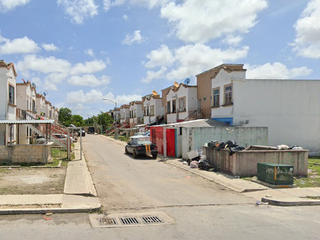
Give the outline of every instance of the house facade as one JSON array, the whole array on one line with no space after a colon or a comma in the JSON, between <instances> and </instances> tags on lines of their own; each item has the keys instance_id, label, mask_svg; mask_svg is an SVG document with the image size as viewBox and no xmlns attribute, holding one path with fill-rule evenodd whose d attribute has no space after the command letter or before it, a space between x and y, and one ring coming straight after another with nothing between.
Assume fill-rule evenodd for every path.
<instances>
[{"instance_id":1,"label":"house facade","mask_svg":"<svg viewBox=\"0 0 320 240\"><path fill-rule=\"evenodd\" d=\"M128 123L129 123L130 119L130 106L126 104L125 104L121 106L120 109L120 122L121 124Z\"/></svg>"},{"instance_id":2,"label":"house facade","mask_svg":"<svg viewBox=\"0 0 320 240\"><path fill-rule=\"evenodd\" d=\"M320 128L320 80L264 79L246 79L245 71L233 71L229 72L222 68L212 80L211 94L212 98L211 118L218 121L227 123L233 126L258 127L268 127L268 144L275 146L282 144L290 146L298 145L309 150L309 155L316 155L320 154L320 136L318 132Z\"/></svg>"},{"instance_id":3,"label":"house facade","mask_svg":"<svg viewBox=\"0 0 320 240\"><path fill-rule=\"evenodd\" d=\"M215 78L222 68L226 72L230 73L245 72L246 70L247 69L243 69L243 64L223 64L203 72L197 75L196 74L197 82L197 86L198 108L200 108L202 112L203 118L210 118L211 116L211 108L214 107L212 103L213 103L212 98L213 94L212 93L212 79Z\"/></svg>"},{"instance_id":4,"label":"house facade","mask_svg":"<svg viewBox=\"0 0 320 240\"><path fill-rule=\"evenodd\" d=\"M148 94L150 95L147 95L142 98L144 115L144 124L149 124L157 122L157 120L163 116L164 114L164 108L162 104L162 97L161 99L160 95Z\"/></svg>"},{"instance_id":5,"label":"house facade","mask_svg":"<svg viewBox=\"0 0 320 240\"><path fill-rule=\"evenodd\" d=\"M13 63L8 64L4 61L0 59L0 120L16 120L16 80L17 74ZM5 125L0 125L0 145L12 144L16 143L16 126L12 125L9 126ZM11 139L10 137L11 134Z\"/></svg>"},{"instance_id":6,"label":"house facade","mask_svg":"<svg viewBox=\"0 0 320 240\"><path fill-rule=\"evenodd\" d=\"M197 110L197 86L190 86L182 83L178 85L180 86L174 86L170 88L166 96L166 115L167 123L171 123L180 122L186 120L190 115L191 114Z\"/></svg>"},{"instance_id":7,"label":"house facade","mask_svg":"<svg viewBox=\"0 0 320 240\"><path fill-rule=\"evenodd\" d=\"M40 94L36 94L36 106L37 116L39 117L43 117L41 118L45 117L46 107L45 98L44 96Z\"/></svg>"},{"instance_id":8,"label":"house facade","mask_svg":"<svg viewBox=\"0 0 320 240\"><path fill-rule=\"evenodd\" d=\"M130 127L134 127L133 126L141 123L143 116L143 114L142 101L134 101L129 103L130 107L129 109L130 111Z\"/></svg>"}]
</instances>

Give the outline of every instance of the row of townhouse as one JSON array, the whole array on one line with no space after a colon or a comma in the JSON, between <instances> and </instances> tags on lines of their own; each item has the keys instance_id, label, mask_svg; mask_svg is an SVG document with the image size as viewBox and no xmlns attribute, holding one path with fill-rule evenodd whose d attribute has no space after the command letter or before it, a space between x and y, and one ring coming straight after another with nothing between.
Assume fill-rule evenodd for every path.
<instances>
[{"instance_id":1,"label":"row of townhouse","mask_svg":"<svg viewBox=\"0 0 320 240\"><path fill-rule=\"evenodd\" d=\"M46 100L45 96L36 92L36 85L29 82L17 83L16 80L17 74L13 63L7 63L3 60L0 60L0 120L29 120L40 119L44 120L49 119L58 120L59 110ZM30 142L30 137L33 131L26 126L22 126L19 130L19 134L17 134L17 126L0 125L0 145L6 145L10 143L29 144ZM10 132L13 137L10 141Z\"/></svg>"},{"instance_id":2,"label":"row of townhouse","mask_svg":"<svg viewBox=\"0 0 320 240\"><path fill-rule=\"evenodd\" d=\"M196 86L176 82L171 86L161 90L162 97L155 92L142 97L142 101L134 101L121 106L117 111L116 119L123 123L129 123L131 127L142 123L152 125L162 118L164 123L174 123L203 118L216 120L232 126L253 127L268 127L268 144L273 145L286 144L290 146L299 145L309 150L311 155L320 155L320 80L273 79L247 79L244 64L223 64L196 75L197 81Z\"/></svg>"}]
</instances>

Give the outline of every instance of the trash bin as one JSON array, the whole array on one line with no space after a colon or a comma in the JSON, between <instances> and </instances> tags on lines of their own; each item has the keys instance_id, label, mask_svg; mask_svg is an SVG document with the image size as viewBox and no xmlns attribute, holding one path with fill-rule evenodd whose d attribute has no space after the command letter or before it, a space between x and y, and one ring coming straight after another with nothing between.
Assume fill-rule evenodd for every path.
<instances>
[{"instance_id":1,"label":"trash bin","mask_svg":"<svg viewBox=\"0 0 320 240\"><path fill-rule=\"evenodd\" d=\"M290 165L280 164L261 163L257 163L257 176L259 180L275 185L292 185L293 183L293 175L294 167Z\"/></svg>"}]
</instances>

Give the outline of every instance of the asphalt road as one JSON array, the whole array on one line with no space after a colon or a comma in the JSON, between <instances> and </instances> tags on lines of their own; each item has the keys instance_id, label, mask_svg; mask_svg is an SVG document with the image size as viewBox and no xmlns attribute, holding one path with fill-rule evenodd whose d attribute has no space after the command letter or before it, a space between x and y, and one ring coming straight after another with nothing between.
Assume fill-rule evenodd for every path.
<instances>
[{"instance_id":1,"label":"asphalt road","mask_svg":"<svg viewBox=\"0 0 320 240\"><path fill-rule=\"evenodd\" d=\"M132 240L145 239L174 239L189 240L202 239L238 239L253 240L288 239L292 240L311 239L319 239L320 207L279 207L263 205L255 206L254 201L240 194L225 189L218 185L151 158L141 158L135 159L124 154L124 147L97 135L87 135L84 139L84 146L93 178L106 213L133 213L153 211L161 211L173 218L174 224L151 226L107 228L93 228L90 223L88 214L53 214L49 220L44 219L44 215L32 215L0 216L0 240L63 239L128 239Z\"/></svg>"},{"instance_id":2,"label":"asphalt road","mask_svg":"<svg viewBox=\"0 0 320 240\"><path fill-rule=\"evenodd\" d=\"M219 185L180 169L172 166L148 156L144 156L136 158L124 153L124 146L118 144L104 137L97 135L87 135L83 143L83 145L91 174L94 182L102 205L107 212L125 209L148 208L191 205L195 206L208 205L248 204L254 202L253 200L242 195L238 194Z\"/></svg>"}]
</instances>

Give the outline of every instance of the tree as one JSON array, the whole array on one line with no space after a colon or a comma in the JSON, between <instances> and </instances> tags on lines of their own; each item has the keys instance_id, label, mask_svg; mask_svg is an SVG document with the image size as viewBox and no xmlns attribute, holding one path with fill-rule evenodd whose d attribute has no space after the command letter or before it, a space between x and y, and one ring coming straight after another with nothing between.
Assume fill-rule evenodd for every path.
<instances>
[{"instance_id":1,"label":"tree","mask_svg":"<svg viewBox=\"0 0 320 240\"><path fill-rule=\"evenodd\" d=\"M75 125L77 127L81 127L85 125L85 123L82 116L78 115L72 115L71 120L71 124Z\"/></svg>"},{"instance_id":2,"label":"tree","mask_svg":"<svg viewBox=\"0 0 320 240\"><path fill-rule=\"evenodd\" d=\"M112 124L114 120L113 119L109 114L105 113L102 113L98 115L97 123L100 125L104 125L108 126Z\"/></svg>"},{"instance_id":3,"label":"tree","mask_svg":"<svg viewBox=\"0 0 320 240\"><path fill-rule=\"evenodd\" d=\"M72 112L69 108L60 108L59 113L59 122L63 125L68 127L71 124Z\"/></svg>"}]
</instances>

